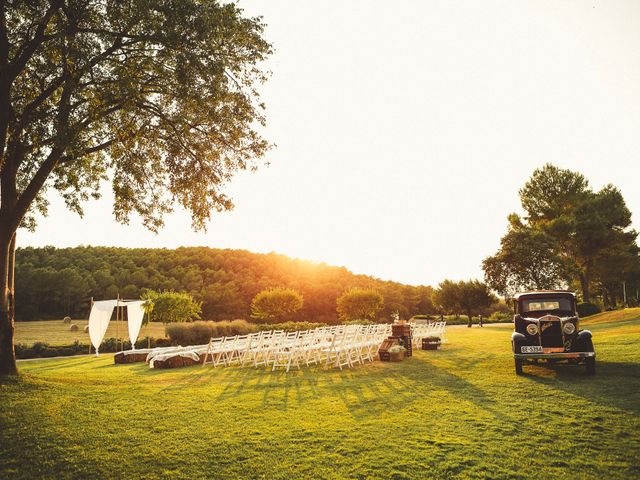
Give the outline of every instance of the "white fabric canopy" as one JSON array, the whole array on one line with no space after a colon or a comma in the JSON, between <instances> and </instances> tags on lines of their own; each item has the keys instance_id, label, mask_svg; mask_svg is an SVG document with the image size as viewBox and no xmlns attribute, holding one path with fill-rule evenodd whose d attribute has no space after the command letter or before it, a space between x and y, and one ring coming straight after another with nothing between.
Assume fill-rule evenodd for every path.
<instances>
[{"instance_id":1,"label":"white fabric canopy","mask_svg":"<svg viewBox=\"0 0 640 480\"><path fill-rule=\"evenodd\" d=\"M101 343L107 330L113 311L119 300L106 300L93 302L91 311L89 317L89 333L91 342L96 350L96 354L98 354L98 350Z\"/></svg>"},{"instance_id":2,"label":"white fabric canopy","mask_svg":"<svg viewBox=\"0 0 640 480\"><path fill-rule=\"evenodd\" d=\"M127 306L128 322L128 327L129 337L133 350L135 350L135 344L141 328L144 315L144 310L143 305L146 301L140 300L134 301L126 301L125 305Z\"/></svg>"}]
</instances>

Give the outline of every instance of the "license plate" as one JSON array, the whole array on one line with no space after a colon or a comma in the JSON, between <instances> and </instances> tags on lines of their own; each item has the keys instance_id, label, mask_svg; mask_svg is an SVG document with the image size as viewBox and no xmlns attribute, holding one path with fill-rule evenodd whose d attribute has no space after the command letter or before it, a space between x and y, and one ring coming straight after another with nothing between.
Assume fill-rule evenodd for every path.
<instances>
[{"instance_id":1,"label":"license plate","mask_svg":"<svg viewBox=\"0 0 640 480\"><path fill-rule=\"evenodd\" d=\"M543 353L543 348L540 346L521 346L521 353Z\"/></svg>"}]
</instances>

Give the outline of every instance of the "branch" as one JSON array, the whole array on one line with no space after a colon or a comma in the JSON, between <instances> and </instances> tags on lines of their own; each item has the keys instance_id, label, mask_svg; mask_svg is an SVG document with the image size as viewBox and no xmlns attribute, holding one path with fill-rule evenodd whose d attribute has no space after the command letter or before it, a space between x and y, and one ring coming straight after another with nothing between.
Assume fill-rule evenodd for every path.
<instances>
[{"instance_id":1,"label":"branch","mask_svg":"<svg viewBox=\"0 0 640 480\"><path fill-rule=\"evenodd\" d=\"M53 0L37 28L34 37L24 45L22 50L14 61L9 67L11 73L10 78L13 80L21 71L40 45L48 38L44 33L51 17L63 6L63 0Z\"/></svg>"},{"instance_id":2,"label":"branch","mask_svg":"<svg viewBox=\"0 0 640 480\"><path fill-rule=\"evenodd\" d=\"M47 179L57 164L62 152L59 148L53 148L34 176L20 196L16 204L13 217L11 221L10 228L14 230L17 229L22 219L28 211L33 201L44 185Z\"/></svg>"}]
</instances>

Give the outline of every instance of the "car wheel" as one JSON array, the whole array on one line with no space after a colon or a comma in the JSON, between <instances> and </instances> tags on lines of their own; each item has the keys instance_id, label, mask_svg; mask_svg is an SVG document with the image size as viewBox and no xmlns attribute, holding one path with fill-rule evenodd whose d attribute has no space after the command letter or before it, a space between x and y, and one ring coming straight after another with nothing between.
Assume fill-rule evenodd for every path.
<instances>
[{"instance_id":1,"label":"car wheel","mask_svg":"<svg viewBox=\"0 0 640 480\"><path fill-rule=\"evenodd\" d=\"M585 363L587 375L588 375L592 376L596 374L596 361L595 357L590 357L585 359Z\"/></svg>"},{"instance_id":2,"label":"car wheel","mask_svg":"<svg viewBox=\"0 0 640 480\"><path fill-rule=\"evenodd\" d=\"M523 373L523 363L521 359L515 359L515 371L516 375L522 375Z\"/></svg>"},{"instance_id":3,"label":"car wheel","mask_svg":"<svg viewBox=\"0 0 640 480\"><path fill-rule=\"evenodd\" d=\"M583 348L580 350L587 352L594 352L594 348L592 338L591 340L590 338L586 340L585 339Z\"/></svg>"}]
</instances>

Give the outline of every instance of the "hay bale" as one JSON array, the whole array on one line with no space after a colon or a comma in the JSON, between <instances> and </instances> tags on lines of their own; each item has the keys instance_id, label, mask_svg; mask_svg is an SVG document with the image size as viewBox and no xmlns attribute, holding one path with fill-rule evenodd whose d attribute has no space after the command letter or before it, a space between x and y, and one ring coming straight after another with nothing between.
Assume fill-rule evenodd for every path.
<instances>
[{"instance_id":1,"label":"hay bale","mask_svg":"<svg viewBox=\"0 0 640 480\"><path fill-rule=\"evenodd\" d=\"M89 325L85 325L83 330L85 334L86 333L89 333Z\"/></svg>"},{"instance_id":2,"label":"hay bale","mask_svg":"<svg viewBox=\"0 0 640 480\"><path fill-rule=\"evenodd\" d=\"M153 368L167 369L168 368L177 368L189 366L198 364L200 362L190 357L185 357L177 355L177 356L170 357L163 360L154 360Z\"/></svg>"},{"instance_id":3,"label":"hay bale","mask_svg":"<svg viewBox=\"0 0 640 480\"><path fill-rule=\"evenodd\" d=\"M74 332L79 330L79 328L77 324L71 324L70 327L70 331Z\"/></svg>"},{"instance_id":4,"label":"hay bale","mask_svg":"<svg viewBox=\"0 0 640 480\"><path fill-rule=\"evenodd\" d=\"M145 362L149 351L147 348L143 350L129 351L125 351L119 352L114 355L114 363L117 364L140 363Z\"/></svg>"},{"instance_id":5,"label":"hay bale","mask_svg":"<svg viewBox=\"0 0 640 480\"><path fill-rule=\"evenodd\" d=\"M63 323L66 324L70 324L71 322L71 318L69 316L65 316L63 319Z\"/></svg>"}]
</instances>

